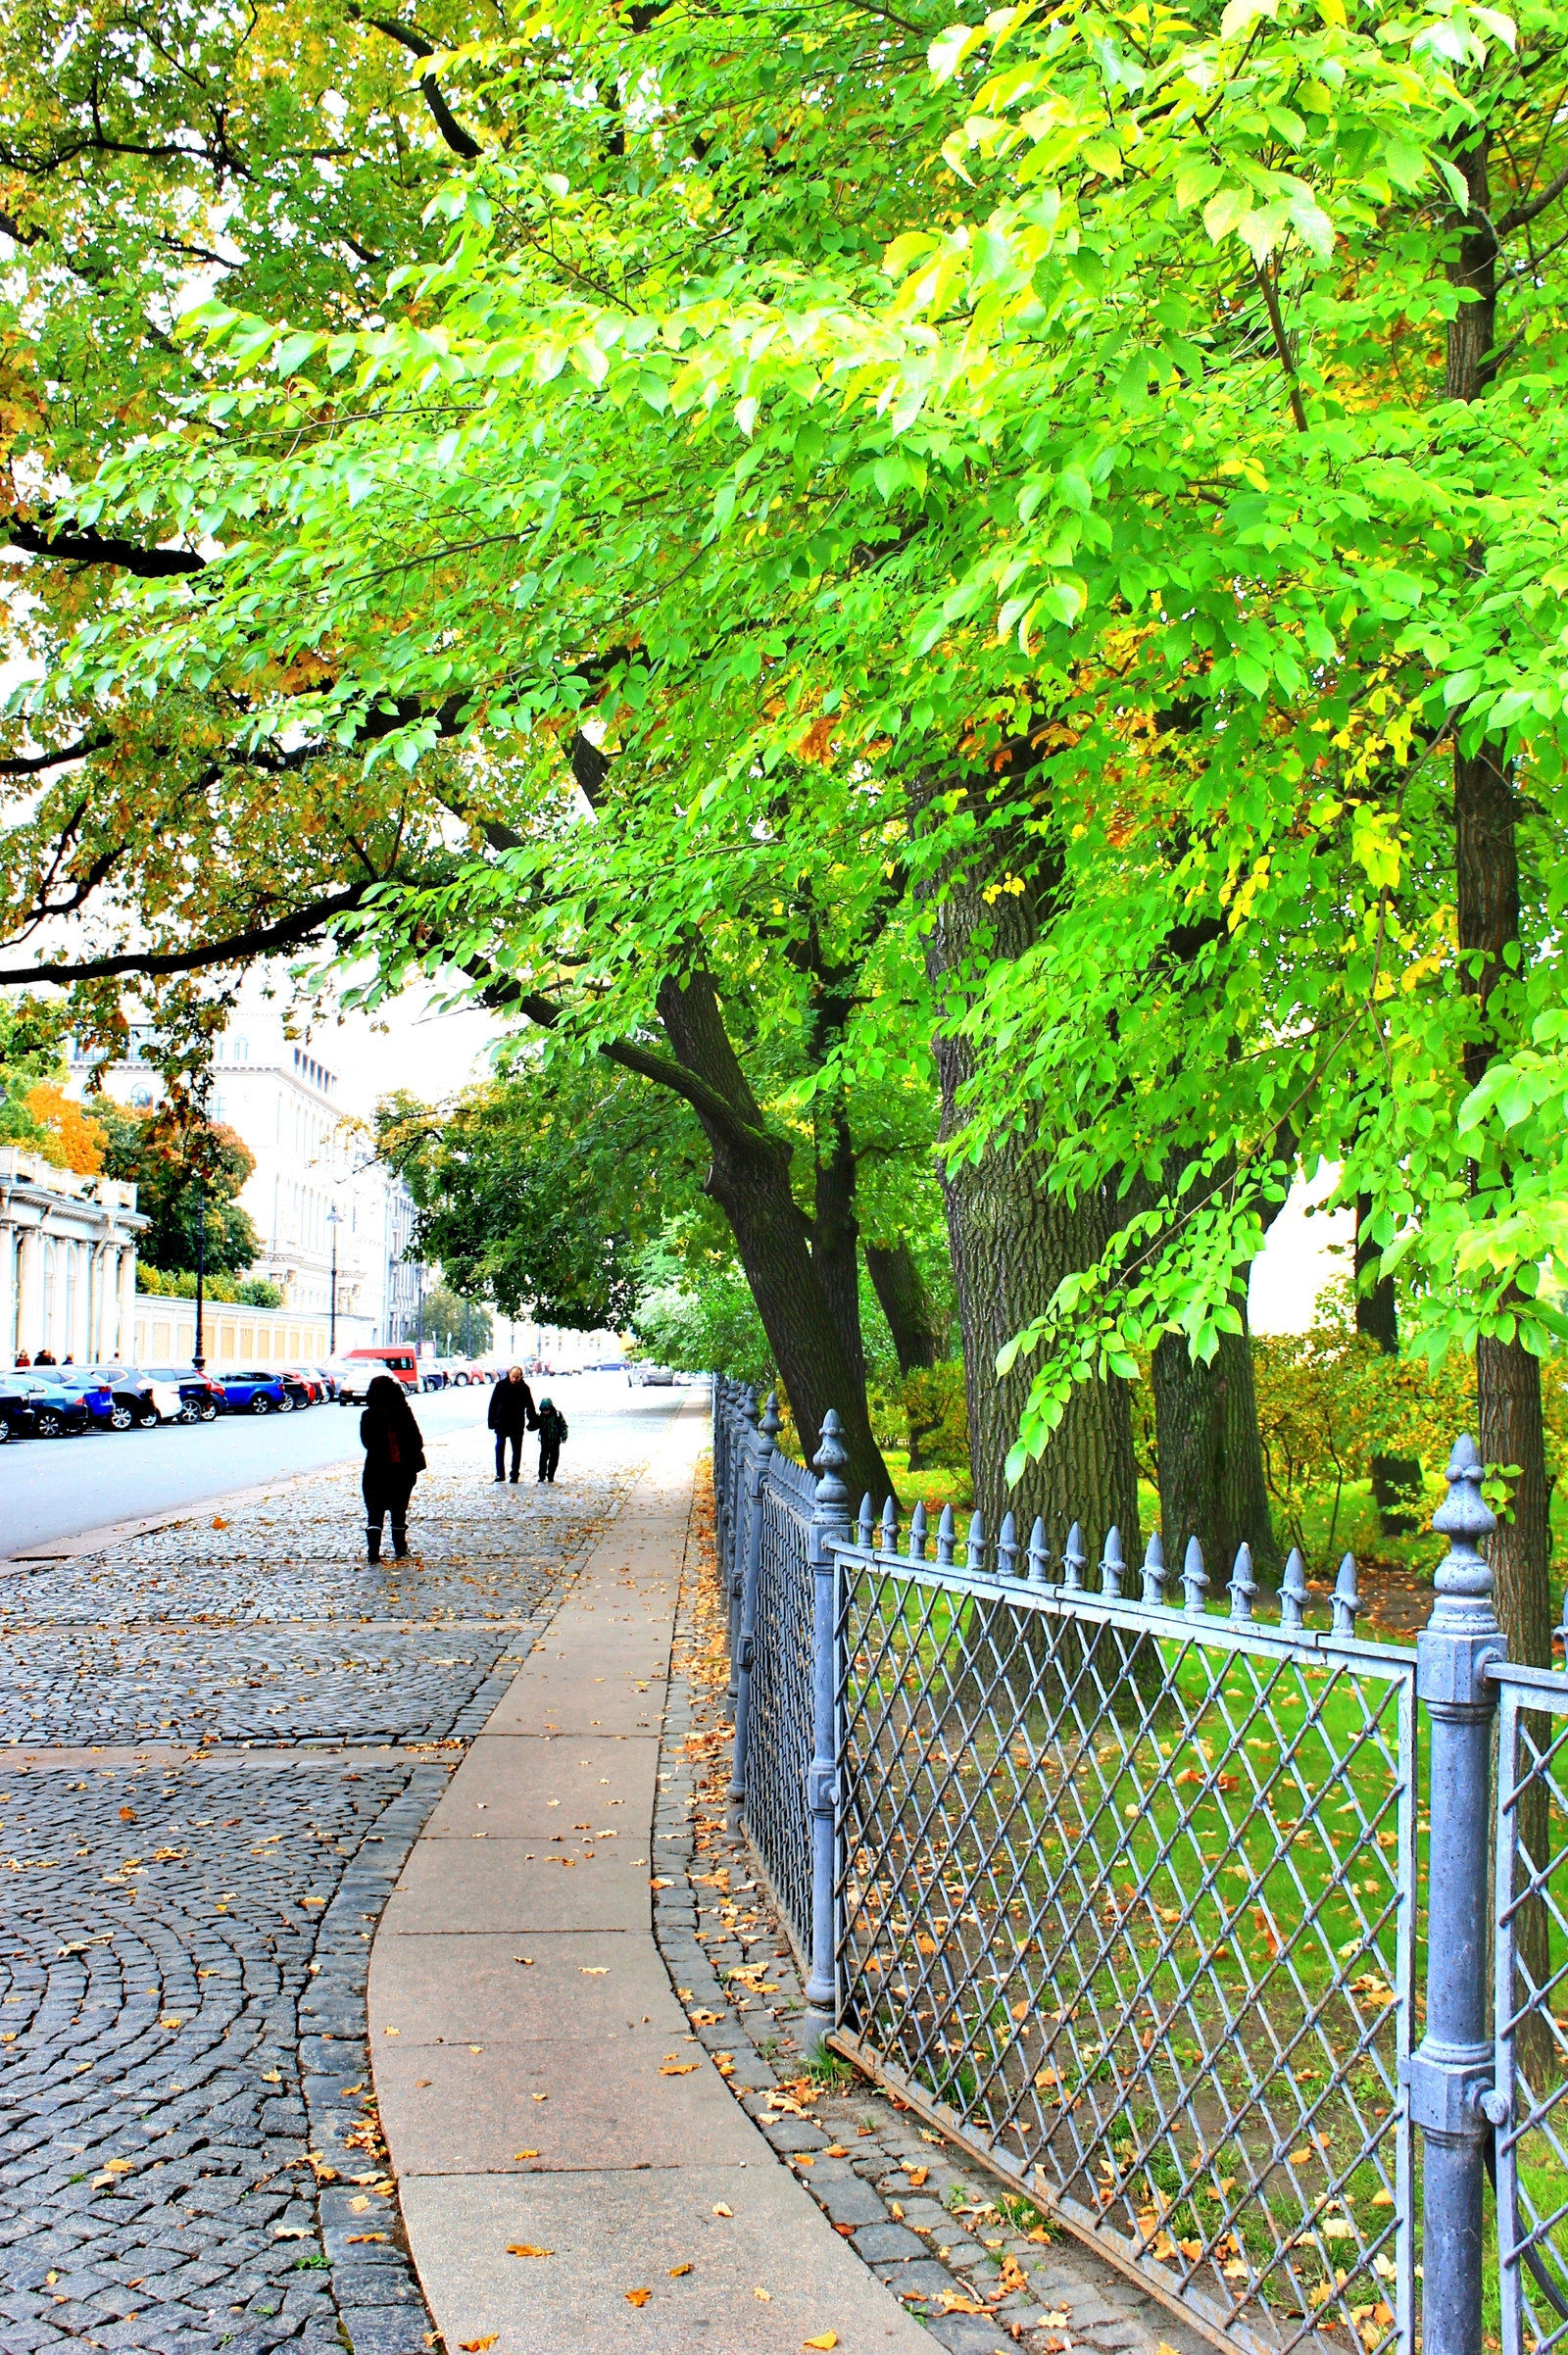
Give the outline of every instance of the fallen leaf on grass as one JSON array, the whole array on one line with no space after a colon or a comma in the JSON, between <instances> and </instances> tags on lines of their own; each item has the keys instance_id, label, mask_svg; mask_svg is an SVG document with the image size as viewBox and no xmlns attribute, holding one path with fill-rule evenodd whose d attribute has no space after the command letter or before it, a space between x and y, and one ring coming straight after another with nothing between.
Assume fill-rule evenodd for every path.
<instances>
[{"instance_id":1,"label":"fallen leaf on grass","mask_svg":"<svg viewBox=\"0 0 1568 2355\"><path fill-rule=\"evenodd\" d=\"M623 2293L626 2301L635 2308L640 2308L649 2302L652 2294L651 2289L645 2286L639 2286Z\"/></svg>"},{"instance_id":2,"label":"fallen leaf on grass","mask_svg":"<svg viewBox=\"0 0 1568 2355\"><path fill-rule=\"evenodd\" d=\"M677 2279L691 2274L694 2269L692 2262L686 2262L669 2269L669 2275L671 2279Z\"/></svg>"},{"instance_id":3,"label":"fallen leaf on grass","mask_svg":"<svg viewBox=\"0 0 1568 2355\"><path fill-rule=\"evenodd\" d=\"M498 2344L500 2332L493 2332L473 2340L460 2343L465 2355L485 2355L485 2351Z\"/></svg>"},{"instance_id":4,"label":"fallen leaf on grass","mask_svg":"<svg viewBox=\"0 0 1568 2355\"><path fill-rule=\"evenodd\" d=\"M547 2258L555 2254L550 2249L526 2243L507 2244L507 2254L523 2258Z\"/></svg>"}]
</instances>

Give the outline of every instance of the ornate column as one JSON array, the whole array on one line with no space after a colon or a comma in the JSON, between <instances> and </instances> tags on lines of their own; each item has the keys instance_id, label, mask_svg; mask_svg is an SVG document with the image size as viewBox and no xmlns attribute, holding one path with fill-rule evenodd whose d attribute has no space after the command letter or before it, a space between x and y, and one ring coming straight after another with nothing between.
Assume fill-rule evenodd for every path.
<instances>
[{"instance_id":1,"label":"ornate column","mask_svg":"<svg viewBox=\"0 0 1568 2355\"><path fill-rule=\"evenodd\" d=\"M43 1345L42 1318L43 1237L37 1224L31 1224L20 1230L18 1240L18 1294L17 1348L34 1357Z\"/></svg>"},{"instance_id":2,"label":"ornate column","mask_svg":"<svg viewBox=\"0 0 1568 2355\"><path fill-rule=\"evenodd\" d=\"M135 1250L133 1244L121 1250L119 1276L120 1318L116 1355L126 1363L133 1361L136 1345L135 1324Z\"/></svg>"},{"instance_id":3,"label":"ornate column","mask_svg":"<svg viewBox=\"0 0 1568 2355\"><path fill-rule=\"evenodd\" d=\"M16 1346L17 1293L17 1234L9 1200L0 1202L0 1364L12 1364Z\"/></svg>"}]
</instances>

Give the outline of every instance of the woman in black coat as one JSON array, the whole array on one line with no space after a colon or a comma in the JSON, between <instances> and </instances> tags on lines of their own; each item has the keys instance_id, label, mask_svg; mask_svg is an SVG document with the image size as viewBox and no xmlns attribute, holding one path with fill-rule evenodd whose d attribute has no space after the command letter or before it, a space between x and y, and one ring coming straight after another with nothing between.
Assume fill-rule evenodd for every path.
<instances>
[{"instance_id":1,"label":"woman in black coat","mask_svg":"<svg viewBox=\"0 0 1568 2355\"><path fill-rule=\"evenodd\" d=\"M362 1485L367 1512L368 1561L379 1562L383 1521L390 1512L394 1558L407 1555L407 1513L414 1485L425 1462L421 1435L401 1383L386 1374L370 1381L359 1433L367 1453Z\"/></svg>"}]
</instances>

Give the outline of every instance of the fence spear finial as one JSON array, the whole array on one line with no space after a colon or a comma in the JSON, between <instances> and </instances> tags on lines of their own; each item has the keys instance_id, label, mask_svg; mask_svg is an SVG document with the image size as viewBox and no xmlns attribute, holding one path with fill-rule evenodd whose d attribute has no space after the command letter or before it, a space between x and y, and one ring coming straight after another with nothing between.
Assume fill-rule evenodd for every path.
<instances>
[{"instance_id":1,"label":"fence spear finial","mask_svg":"<svg viewBox=\"0 0 1568 2355\"><path fill-rule=\"evenodd\" d=\"M869 1550L872 1545L875 1527L872 1504L869 1492L864 1492L857 1525L857 1542L862 1548Z\"/></svg>"},{"instance_id":2,"label":"fence spear finial","mask_svg":"<svg viewBox=\"0 0 1568 2355\"><path fill-rule=\"evenodd\" d=\"M1102 1594L1108 1598L1119 1598L1122 1591L1122 1579L1125 1567L1119 1528L1112 1524L1106 1535L1101 1569Z\"/></svg>"},{"instance_id":3,"label":"fence spear finial","mask_svg":"<svg viewBox=\"0 0 1568 2355\"><path fill-rule=\"evenodd\" d=\"M759 1426L760 1418L757 1385L748 1384L741 1404L741 1411L747 1422L755 1429Z\"/></svg>"},{"instance_id":4,"label":"fence spear finial","mask_svg":"<svg viewBox=\"0 0 1568 2355\"><path fill-rule=\"evenodd\" d=\"M1027 1574L1030 1584L1041 1585L1049 1584L1050 1554L1043 1516L1037 1515L1033 1524L1027 1553L1028 1567Z\"/></svg>"},{"instance_id":5,"label":"fence spear finial","mask_svg":"<svg viewBox=\"0 0 1568 2355\"><path fill-rule=\"evenodd\" d=\"M1347 1551L1340 1564L1333 1598L1333 1634L1338 1637L1354 1637L1356 1619L1362 1607L1357 1589L1357 1567L1353 1553Z\"/></svg>"},{"instance_id":6,"label":"fence spear finial","mask_svg":"<svg viewBox=\"0 0 1568 2355\"><path fill-rule=\"evenodd\" d=\"M1166 1569L1161 1537L1158 1531L1153 1531L1148 1542L1143 1568L1143 1601L1147 1604L1163 1605L1165 1598Z\"/></svg>"},{"instance_id":7,"label":"fence spear finial","mask_svg":"<svg viewBox=\"0 0 1568 2355\"><path fill-rule=\"evenodd\" d=\"M1083 1570L1087 1561L1080 1523L1074 1520L1069 1531L1063 1556L1063 1586L1069 1592L1083 1592Z\"/></svg>"},{"instance_id":8,"label":"fence spear finial","mask_svg":"<svg viewBox=\"0 0 1568 2355\"><path fill-rule=\"evenodd\" d=\"M1304 1563L1299 1549L1293 1547L1286 1561L1280 1593L1281 1626L1285 1632L1300 1632L1303 1627L1303 1615L1308 1599Z\"/></svg>"},{"instance_id":9,"label":"fence spear finial","mask_svg":"<svg viewBox=\"0 0 1568 2355\"><path fill-rule=\"evenodd\" d=\"M983 1520L978 1508L972 1514L967 1536L965 1568L972 1573L983 1573L985 1566L985 1552Z\"/></svg>"},{"instance_id":10,"label":"fence spear finial","mask_svg":"<svg viewBox=\"0 0 1568 2355\"><path fill-rule=\"evenodd\" d=\"M1479 1541L1494 1533L1497 1521L1480 1493L1483 1468L1474 1441L1466 1434L1457 1438L1446 1473L1449 1494L1433 1516L1432 1529L1449 1540L1448 1550L1434 1575L1436 1601L1429 1626L1439 1631L1490 1634L1495 1627L1491 1567L1479 1550Z\"/></svg>"},{"instance_id":11,"label":"fence spear finial","mask_svg":"<svg viewBox=\"0 0 1568 2355\"><path fill-rule=\"evenodd\" d=\"M945 1505L939 1522L937 1538L937 1562L939 1566L952 1567L954 1560L956 1535L955 1518L950 1501Z\"/></svg>"},{"instance_id":12,"label":"fence spear finial","mask_svg":"<svg viewBox=\"0 0 1568 2355\"><path fill-rule=\"evenodd\" d=\"M1008 1580L1016 1575L1017 1546L1016 1525L1013 1514L1009 1509L1004 1519L997 1545L997 1575Z\"/></svg>"},{"instance_id":13,"label":"fence spear finial","mask_svg":"<svg viewBox=\"0 0 1568 2355\"><path fill-rule=\"evenodd\" d=\"M1252 1574L1252 1558L1250 1545L1244 1541L1238 1549L1228 1590L1231 1600L1231 1619L1237 1622L1250 1621L1252 1614L1251 1604L1258 1588Z\"/></svg>"},{"instance_id":14,"label":"fence spear finial","mask_svg":"<svg viewBox=\"0 0 1568 2355\"><path fill-rule=\"evenodd\" d=\"M760 1424L760 1435L767 1441L769 1451L775 1447L781 1424L776 1392L770 1391L765 1401Z\"/></svg>"},{"instance_id":15,"label":"fence spear finial","mask_svg":"<svg viewBox=\"0 0 1568 2355\"><path fill-rule=\"evenodd\" d=\"M1204 1599L1208 1584L1200 1544L1195 1533L1188 1541L1181 1577L1184 1594L1184 1607L1190 1614L1201 1614L1204 1609Z\"/></svg>"},{"instance_id":16,"label":"fence spear finial","mask_svg":"<svg viewBox=\"0 0 1568 2355\"><path fill-rule=\"evenodd\" d=\"M908 1543L908 1560L918 1563L924 1560L927 1530L927 1515L924 1500L917 1500L911 1516Z\"/></svg>"},{"instance_id":17,"label":"fence spear finial","mask_svg":"<svg viewBox=\"0 0 1568 2355\"><path fill-rule=\"evenodd\" d=\"M894 1499L890 1495L886 1499L882 1517L880 1537L880 1549L884 1555L896 1556L898 1545L898 1516Z\"/></svg>"},{"instance_id":18,"label":"fence spear finial","mask_svg":"<svg viewBox=\"0 0 1568 2355\"><path fill-rule=\"evenodd\" d=\"M839 1475L848 1460L837 1411L829 1406L823 1418L819 1447L812 1461L818 1476L814 1496L813 1525L842 1531L848 1524L848 1491Z\"/></svg>"}]
</instances>

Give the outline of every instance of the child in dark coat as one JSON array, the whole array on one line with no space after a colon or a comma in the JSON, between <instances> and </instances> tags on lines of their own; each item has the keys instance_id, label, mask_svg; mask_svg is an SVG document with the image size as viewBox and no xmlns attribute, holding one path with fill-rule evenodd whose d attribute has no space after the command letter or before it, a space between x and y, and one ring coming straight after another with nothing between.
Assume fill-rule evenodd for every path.
<instances>
[{"instance_id":1,"label":"child in dark coat","mask_svg":"<svg viewBox=\"0 0 1568 2355\"><path fill-rule=\"evenodd\" d=\"M538 1478L540 1482L554 1484L562 1444L567 1438L567 1426L565 1420L547 1396L541 1401L536 1415L540 1446Z\"/></svg>"},{"instance_id":2,"label":"child in dark coat","mask_svg":"<svg viewBox=\"0 0 1568 2355\"><path fill-rule=\"evenodd\" d=\"M362 1485L367 1513L368 1561L379 1562L383 1522L390 1512L393 1557L406 1556L408 1508L415 1483L425 1462L420 1431L401 1383L386 1374L370 1381L359 1433L367 1453Z\"/></svg>"}]
</instances>

